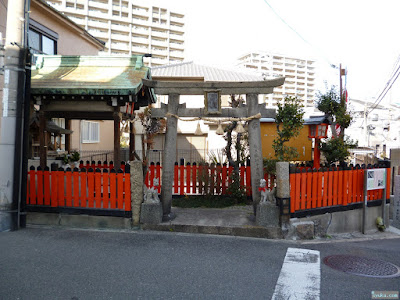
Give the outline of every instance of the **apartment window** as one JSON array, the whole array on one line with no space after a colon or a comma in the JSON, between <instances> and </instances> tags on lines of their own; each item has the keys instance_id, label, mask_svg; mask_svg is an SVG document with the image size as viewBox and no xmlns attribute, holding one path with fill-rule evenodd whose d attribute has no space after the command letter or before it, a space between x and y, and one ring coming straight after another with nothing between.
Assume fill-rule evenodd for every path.
<instances>
[{"instance_id":1,"label":"apartment window","mask_svg":"<svg viewBox=\"0 0 400 300\"><path fill-rule=\"evenodd\" d=\"M29 45L32 53L53 55L57 54L57 46L58 34L50 29L33 20L30 20L30 26L28 35Z\"/></svg>"},{"instance_id":2,"label":"apartment window","mask_svg":"<svg viewBox=\"0 0 400 300\"><path fill-rule=\"evenodd\" d=\"M81 135L82 139L82 143L98 143L101 141L99 140L100 134L100 126L99 122L86 121L82 121Z\"/></svg>"}]
</instances>

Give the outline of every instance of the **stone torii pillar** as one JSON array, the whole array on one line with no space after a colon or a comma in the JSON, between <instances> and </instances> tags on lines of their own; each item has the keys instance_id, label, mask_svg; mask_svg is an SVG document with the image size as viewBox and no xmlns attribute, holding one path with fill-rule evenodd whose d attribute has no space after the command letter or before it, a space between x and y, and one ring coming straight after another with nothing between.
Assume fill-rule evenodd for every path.
<instances>
[{"instance_id":1,"label":"stone torii pillar","mask_svg":"<svg viewBox=\"0 0 400 300\"><path fill-rule=\"evenodd\" d=\"M142 80L144 85L150 88L154 88L156 94L161 95L168 95L168 105L162 104L160 108L152 108L152 117L156 118L167 117L167 126L165 138L165 147L163 163L163 172L161 190L161 199L163 207L163 221L171 220L171 215L173 174L176 152L177 124L177 117L235 118L242 119L253 117L249 122L249 137L251 166L252 170L251 174L252 192L254 211L256 214L256 207L260 200L260 196L258 190L260 180L263 176L263 166L261 142L260 119L254 116L258 115L265 118L275 118L275 109L266 109L264 104L258 104L258 94L269 94L273 92L273 88L284 84L285 77L275 79L260 81L236 82L204 82L164 81ZM186 108L185 104L179 105L179 95L204 95L211 92L221 95L246 95L247 107L231 108L221 108L219 102L219 110L210 112L210 107L214 108L215 103L207 103L204 108Z\"/></svg>"}]
</instances>

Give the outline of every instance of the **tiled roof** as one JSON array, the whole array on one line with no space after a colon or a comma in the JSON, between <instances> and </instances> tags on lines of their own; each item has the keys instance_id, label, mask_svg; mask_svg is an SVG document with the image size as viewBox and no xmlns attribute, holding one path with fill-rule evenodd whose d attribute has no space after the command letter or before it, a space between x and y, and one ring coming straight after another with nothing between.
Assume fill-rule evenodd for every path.
<instances>
[{"instance_id":1,"label":"tiled roof","mask_svg":"<svg viewBox=\"0 0 400 300\"><path fill-rule=\"evenodd\" d=\"M240 82L245 81L262 81L264 77L242 72L231 70L227 70L214 67L196 64L192 62L184 62L180 63L156 67L151 68L151 73L153 78L162 77L160 78L170 77L176 79L183 78L203 78L204 81L236 81Z\"/></svg>"}]
</instances>

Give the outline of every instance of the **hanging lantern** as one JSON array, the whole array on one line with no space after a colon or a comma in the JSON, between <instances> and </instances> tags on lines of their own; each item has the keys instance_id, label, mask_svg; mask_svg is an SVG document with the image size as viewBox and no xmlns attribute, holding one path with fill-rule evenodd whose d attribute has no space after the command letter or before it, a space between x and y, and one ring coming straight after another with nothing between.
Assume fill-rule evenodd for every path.
<instances>
[{"instance_id":1,"label":"hanging lantern","mask_svg":"<svg viewBox=\"0 0 400 300\"><path fill-rule=\"evenodd\" d=\"M324 123L320 123L322 124L315 124L309 125L309 138L326 138L327 136L328 124Z\"/></svg>"},{"instance_id":2,"label":"hanging lantern","mask_svg":"<svg viewBox=\"0 0 400 300\"><path fill-rule=\"evenodd\" d=\"M239 133L244 133L245 131L245 130L241 122L239 121L237 126L236 127L236 132Z\"/></svg>"},{"instance_id":3,"label":"hanging lantern","mask_svg":"<svg viewBox=\"0 0 400 300\"><path fill-rule=\"evenodd\" d=\"M219 119L218 123L218 127L216 131L216 134L219 135L223 135L224 133L224 131L222 127L221 121Z\"/></svg>"},{"instance_id":4,"label":"hanging lantern","mask_svg":"<svg viewBox=\"0 0 400 300\"><path fill-rule=\"evenodd\" d=\"M203 131L202 133L200 126L200 122L198 122L197 127L195 131L194 135L203 135Z\"/></svg>"}]
</instances>

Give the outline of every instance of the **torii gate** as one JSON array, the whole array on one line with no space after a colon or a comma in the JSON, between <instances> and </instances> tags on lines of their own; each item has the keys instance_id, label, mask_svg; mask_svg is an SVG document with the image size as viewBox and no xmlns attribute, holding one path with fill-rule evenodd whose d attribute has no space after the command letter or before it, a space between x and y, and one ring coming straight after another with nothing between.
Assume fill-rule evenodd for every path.
<instances>
[{"instance_id":1,"label":"torii gate","mask_svg":"<svg viewBox=\"0 0 400 300\"><path fill-rule=\"evenodd\" d=\"M267 118L275 118L275 109L266 109L263 104L258 104L258 94L273 94L273 88L284 84L285 78L281 77L275 79L260 81L234 82L224 82L218 81L208 82L166 81L142 80L144 85L155 90L155 93L159 95L168 95L168 104L156 109L152 109L152 117L158 118L163 117L167 117L167 124L165 136L165 149L163 159L163 168L162 177L161 198L163 209L163 221L171 220L174 216L171 214L172 196L172 186L174 174L174 165L176 154L177 126L177 117L186 117L247 118L252 116L248 126L250 151L252 196L255 215L257 205L260 200L260 195L258 192L258 188L260 180L263 176L263 163L261 142L260 117ZM233 94L246 95L246 106L238 108L221 108L220 101L216 103L220 95L231 95ZM180 95L205 95L205 108L186 108L185 104L179 105Z\"/></svg>"}]
</instances>

